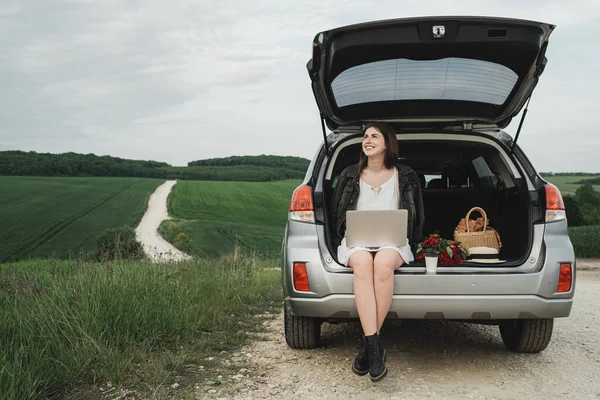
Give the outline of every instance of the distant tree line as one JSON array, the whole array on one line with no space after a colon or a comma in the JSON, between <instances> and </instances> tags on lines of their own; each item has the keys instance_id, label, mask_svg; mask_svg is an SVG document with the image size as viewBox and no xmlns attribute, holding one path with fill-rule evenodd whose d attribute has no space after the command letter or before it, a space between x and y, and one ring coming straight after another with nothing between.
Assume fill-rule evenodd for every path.
<instances>
[{"instance_id":1,"label":"distant tree line","mask_svg":"<svg viewBox=\"0 0 600 400\"><path fill-rule=\"evenodd\" d=\"M262 182L289 179L303 179L306 172L292 169L250 165L238 165L240 166L204 167L170 167L153 170L154 177L169 179L194 180L227 181L245 181Z\"/></svg>"},{"instance_id":2,"label":"distant tree line","mask_svg":"<svg viewBox=\"0 0 600 400\"><path fill-rule=\"evenodd\" d=\"M251 165L287 169L300 171L304 173L311 162L307 159L299 157L268 155L261 155L259 156L236 156L221 158L215 158L202 160L192 161L188 163L188 166L232 166Z\"/></svg>"},{"instance_id":3,"label":"distant tree line","mask_svg":"<svg viewBox=\"0 0 600 400\"><path fill-rule=\"evenodd\" d=\"M108 156L99 156L92 154L63 153L57 154L16 151L0 151L0 175L35 176L79 176L138 177L168 179L198 180L247 181L269 181L287 179L303 179L310 161L299 157L271 156L255 156L233 157L218 159L200 160L189 163L189 167L176 167L164 162L125 159Z\"/></svg>"},{"instance_id":4,"label":"distant tree line","mask_svg":"<svg viewBox=\"0 0 600 400\"><path fill-rule=\"evenodd\" d=\"M587 184L594 185L600 185L600 176L596 176L598 177L585 179L575 182L575 183L583 185Z\"/></svg>"},{"instance_id":5,"label":"distant tree line","mask_svg":"<svg viewBox=\"0 0 600 400\"><path fill-rule=\"evenodd\" d=\"M99 156L92 154L84 154L70 153L56 154L18 151L2 151L0 155L0 174L5 175L65 176L141 176L155 168L166 167L170 165L164 162L131 160L108 156Z\"/></svg>"}]
</instances>

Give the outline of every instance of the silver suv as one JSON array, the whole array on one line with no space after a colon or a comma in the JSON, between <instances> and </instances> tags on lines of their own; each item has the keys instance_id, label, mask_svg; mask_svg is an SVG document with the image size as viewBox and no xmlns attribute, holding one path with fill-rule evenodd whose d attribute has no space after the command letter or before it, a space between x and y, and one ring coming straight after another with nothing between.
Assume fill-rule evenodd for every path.
<instances>
[{"instance_id":1,"label":"silver suv","mask_svg":"<svg viewBox=\"0 0 600 400\"><path fill-rule=\"evenodd\" d=\"M541 178L517 144L526 106L514 139L502 131L527 103L546 64L545 51L554 25L513 19L466 17L440 17L421 19L400 19L353 25L318 33L314 39L312 58L307 65L313 91L322 120L324 141L308 168L304 181L293 194L282 250L282 282L285 298L285 338L291 348L313 348L319 344L321 322L358 319L353 292L353 271L336 260L339 239L332 224L332 194L341 170L359 160L363 124L379 120L395 127L402 161L420 176L425 214L424 235L438 231L442 237L451 238L457 224L473 206L483 207L502 240L501 263L485 264L466 261L460 266L438 266L437 275L426 275L424 263L413 262L395 271L395 289L388 319L446 319L498 325L505 345L516 352L540 352L546 348L551 338L554 318L570 316L575 287L575 255L568 234L565 210L559 190Z\"/></svg>"}]
</instances>

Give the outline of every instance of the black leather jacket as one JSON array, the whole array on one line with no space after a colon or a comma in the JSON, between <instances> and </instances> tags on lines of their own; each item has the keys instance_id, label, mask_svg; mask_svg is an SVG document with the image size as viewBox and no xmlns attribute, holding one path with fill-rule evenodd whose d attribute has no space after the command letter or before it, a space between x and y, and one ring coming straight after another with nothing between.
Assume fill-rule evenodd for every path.
<instances>
[{"instance_id":1,"label":"black leather jacket","mask_svg":"<svg viewBox=\"0 0 600 400\"><path fill-rule=\"evenodd\" d=\"M424 221L424 209L421 189L419 180L417 174L408 166L401 164L395 164L398 171L399 191L400 195L399 204L399 208L408 210L408 225L407 234L410 245L415 245L422 241L422 232ZM340 243L345 231L346 211L356 209L359 193L358 163L344 169L339 176L332 198L334 226L337 241L336 246Z\"/></svg>"}]
</instances>

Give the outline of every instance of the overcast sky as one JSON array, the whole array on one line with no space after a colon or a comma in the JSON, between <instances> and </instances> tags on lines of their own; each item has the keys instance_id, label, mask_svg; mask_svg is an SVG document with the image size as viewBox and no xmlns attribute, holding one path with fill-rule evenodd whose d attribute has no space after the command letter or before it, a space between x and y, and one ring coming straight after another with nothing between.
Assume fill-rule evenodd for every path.
<instances>
[{"instance_id":1,"label":"overcast sky","mask_svg":"<svg viewBox=\"0 0 600 400\"><path fill-rule=\"evenodd\" d=\"M0 148L58 153L71 151L138 159L153 159L180 166L197 159L238 155L277 154L311 158L322 140L321 128L305 65L311 55L312 39L317 32L348 24L380 19L435 15L483 15L530 19L556 24L547 53L548 65L533 96L519 141L538 171L599 171L600 130L597 118L600 114L600 2L591 0L523 1L328 1L255 0L251 1L169 0L116 1L110 0L1 0L0 9ZM519 123L516 117L506 131L513 135Z\"/></svg>"}]
</instances>

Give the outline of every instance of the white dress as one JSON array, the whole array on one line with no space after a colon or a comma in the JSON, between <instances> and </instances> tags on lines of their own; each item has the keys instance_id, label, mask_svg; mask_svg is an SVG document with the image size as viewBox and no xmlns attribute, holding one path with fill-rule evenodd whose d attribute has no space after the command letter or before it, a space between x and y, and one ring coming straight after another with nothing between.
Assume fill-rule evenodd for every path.
<instances>
[{"instance_id":1,"label":"white dress","mask_svg":"<svg viewBox=\"0 0 600 400\"><path fill-rule=\"evenodd\" d=\"M399 193L397 171L394 167L394 173L391 178L387 181L378 189L374 189L360 178L360 189L356 210L362 210L398 209L399 201ZM347 265L349 258L355 251L364 250L375 252L384 248L390 248L398 252L406 264L414 261L414 256L410 248L409 242L404 246L400 247L388 245L377 248L356 247L348 248L346 242L346 233L338 248L338 259L341 264Z\"/></svg>"}]
</instances>

